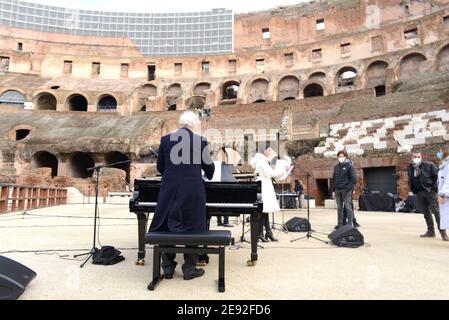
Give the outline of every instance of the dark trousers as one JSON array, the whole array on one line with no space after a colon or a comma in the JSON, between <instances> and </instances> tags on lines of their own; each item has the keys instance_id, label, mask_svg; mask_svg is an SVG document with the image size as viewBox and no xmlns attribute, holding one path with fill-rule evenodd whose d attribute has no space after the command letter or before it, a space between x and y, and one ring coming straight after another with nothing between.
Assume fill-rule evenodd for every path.
<instances>
[{"instance_id":1,"label":"dark trousers","mask_svg":"<svg viewBox=\"0 0 449 320\"><path fill-rule=\"evenodd\" d=\"M229 222L229 216L222 216L217 216L217 223L222 224L222 223L226 224L230 223ZM222 217L223 217L223 223L222 221Z\"/></svg>"},{"instance_id":2,"label":"dark trousers","mask_svg":"<svg viewBox=\"0 0 449 320\"><path fill-rule=\"evenodd\" d=\"M162 253L162 267L165 273L169 274L173 274L175 270L177 263L174 261L176 257L176 253ZM184 254L184 265L183 263L182 268L183 274L184 274L188 275L194 272L196 268L196 264L199 256L196 254ZM171 246L167 246L165 247L169 247Z\"/></svg>"},{"instance_id":3,"label":"dark trousers","mask_svg":"<svg viewBox=\"0 0 449 320\"><path fill-rule=\"evenodd\" d=\"M423 213L429 231L434 231L434 224L432 214L434 215L437 223L438 228L440 231L440 219L439 208L437 198L437 194L434 192L421 191L416 194L416 205L419 212Z\"/></svg>"},{"instance_id":4,"label":"dark trousers","mask_svg":"<svg viewBox=\"0 0 449 320\"><path fill-rule=\"evenodd\" d=\"M338 218L338 224L339 226L343 225L344 221L344 214L346 210L347 218L347 224L353 226L353 222L354 216L352 200L352 191L350 190L336 190L335 193L336 202L337 206Z\"/></svg>"},{"instance_id":5,"label":"dark trousers","mask_svg":"<svg viewBox=\"0 0 449 320\"><path fill-rule=\"evenodd\" d=\"M345 226L348 222L348 216L346 208L344 210L343 219L343 223ZM357 218L356 220L354 206L353 201L351 201L351 207L353 214L353 223L356 224Z\"/></svg>"},{"instance_id":6,"label":"dark trousers","mask_svg":"<svg viewBox=\"0 0 449 320\"><path fill-rule=\"evenodd\" d=\"M265 227L266 234L267 233L271 232L271 229L269 221L269 214L267 213L262 213L259 226L259 235L263 235L263 228Z\"/></svg>"}]
</instances>

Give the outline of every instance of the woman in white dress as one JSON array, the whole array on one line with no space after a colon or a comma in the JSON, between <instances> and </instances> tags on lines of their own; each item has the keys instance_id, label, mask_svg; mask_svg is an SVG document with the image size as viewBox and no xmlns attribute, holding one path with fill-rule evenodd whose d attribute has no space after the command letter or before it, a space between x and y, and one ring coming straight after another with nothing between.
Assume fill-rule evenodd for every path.
<instances>
[{"instance_id":1,"label":"woman in white dress","mask_svg":"<svg viewBox=\"0 0 449 320\"><path fill-rule=\"evenodd\" d=\"M259 232L259 240L263 242L274 241L278 241L274 236L270 227L269 220L269 213L277 212L281 211L279 205L272 182L272 178L280 178L285 174L289 167L289 166L279 168L275 170L271 167L267 156L269 156L271 149L269 148L264 150L264 154L258 152L251 161L251 166L255 169L255 173L258 174L257 180L261 181L263 210ZM266 235L263 234L263 227L265 227Z\"/></svg>"},{"instance_id":2,"label":"woman in white dress","mask_svg":"<svg viewBox=\"0 0 449 320\"><path fill-rule=\"evenodd\" d=\"M438 159L442 161L439 169L438 178L438 200L440 212L440 229L443 230L449 229L449 149L447 146L445 151L441 150L437 154Z\"/></svg>"}]
</instances>

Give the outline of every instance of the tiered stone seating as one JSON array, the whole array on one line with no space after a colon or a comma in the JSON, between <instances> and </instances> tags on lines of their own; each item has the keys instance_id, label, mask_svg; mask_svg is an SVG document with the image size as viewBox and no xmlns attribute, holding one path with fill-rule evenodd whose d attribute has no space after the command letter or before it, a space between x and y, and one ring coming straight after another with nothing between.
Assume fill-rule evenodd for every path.
<instances>
[{"instance_id":1,"label":"tiered stone seating","mask_svg":"<svg viewBox=\"0 0 449 320\"><path fill-rule=\"evenodd\" d=\"M414 146L428 144L433 144L442 143L449 140L448 125L449 127L449 111L445 110L439 110L423 113L378 119L335 124L330 125L330 130L324 146L316 147L314 150L315 154L321 154L325 157L335 157L338 151L345 149L350 155L361 156L367 151L387 149L396 149L397 153L402 153L411 152Z\"/></svg>"}]
</instances>

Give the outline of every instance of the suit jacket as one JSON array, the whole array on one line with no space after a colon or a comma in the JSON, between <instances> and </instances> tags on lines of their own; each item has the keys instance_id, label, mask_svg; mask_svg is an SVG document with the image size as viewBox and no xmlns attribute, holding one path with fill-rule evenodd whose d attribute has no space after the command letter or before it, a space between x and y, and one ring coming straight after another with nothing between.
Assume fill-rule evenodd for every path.
<instances>
[{"instance_id":1,"label":"suit jacket","mask_svg":"<svg viewBox=\"0 0 449 320\"><path fill-rule=\"evenodd\" d=\"M212 179L215 168L207 144L207 140L203 137L195 134L187 128L182 128L173 133L162 137L158 151L157 168L162 175L162 179L160 191L157 204L152 222L149 231L194 232L206 231L206 199L204 182L201 171L202 169L208 179Z\"/></svg>"}]
</instances>

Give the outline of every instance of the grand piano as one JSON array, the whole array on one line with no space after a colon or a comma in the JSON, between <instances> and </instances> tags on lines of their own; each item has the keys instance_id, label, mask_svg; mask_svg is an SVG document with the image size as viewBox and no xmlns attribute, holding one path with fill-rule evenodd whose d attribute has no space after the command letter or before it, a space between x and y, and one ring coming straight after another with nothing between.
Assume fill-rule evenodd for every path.
<instances>
[{"instance_id":1,"label":"grand piano","mask_svg":"<svg viewBox=\"0 0 449 320\"><path fill-rule=\"evenodd\" d=\"M225 216L238 216L242 214L246 214L250 215L251 232L251 259L246 263L250 266L254 266L258 258L257 249L258 233L259 225L263 207L260 195L261 193L261 182L233 182L235 181L219 182L205 181L207 214L207 218L218 215ZM135 179L134 192L129 205L130 211L136 214L138 221L138 259L136 264L141 265L145 264L145 246L144 237L147 230L149 213L154 212L157 202L161 181L154 179Z\"/></svg>"}]
</instances>

